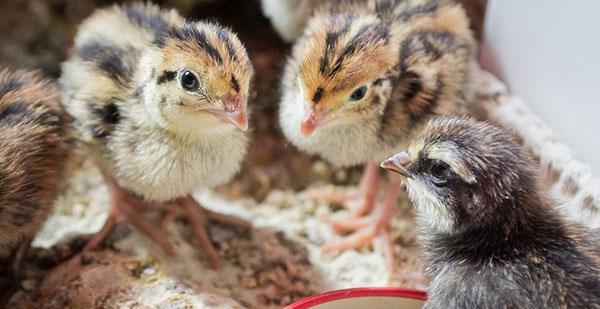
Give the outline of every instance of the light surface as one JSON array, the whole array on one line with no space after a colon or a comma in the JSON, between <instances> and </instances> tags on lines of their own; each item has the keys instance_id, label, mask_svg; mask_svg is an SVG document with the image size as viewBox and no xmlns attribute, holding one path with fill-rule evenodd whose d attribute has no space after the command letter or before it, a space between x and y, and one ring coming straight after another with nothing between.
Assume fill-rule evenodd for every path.
<instances>
[{"instance_id":1,"label":"light surface","mask_svg":"<svg viewBox=\"0 0 600 309\"><path fill-rule=\"evenodd\" d=\"M600 1L596 0L567 1L563 0L489 0L487 9L482 58L484 68L489 69L506 82L512 93L522 98L547 122L563 141L576 151L579 158L593 166L596 171L600 171L600 21L597 16L600 11Z\"/></svg>"}]
</instances>

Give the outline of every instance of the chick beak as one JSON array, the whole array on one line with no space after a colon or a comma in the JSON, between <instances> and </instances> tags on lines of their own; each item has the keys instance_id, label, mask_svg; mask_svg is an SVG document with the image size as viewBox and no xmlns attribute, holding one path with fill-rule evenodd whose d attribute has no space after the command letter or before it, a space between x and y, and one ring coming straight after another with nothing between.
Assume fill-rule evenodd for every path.
<instances>
[{"instance_id":1,"label":"chick beak","mask_svg":"<svg viewBox=\"0 0 600 309\"><path fill-rule=\"evenodd\" d=\"M387 159L379 165L383 168L395 172L407 177L412 178L411 174L408 170L408 166L410 162L410 156L407 151L403 151Z\"/></svg>"},{"instance_id":2,"label":"chick beak","mask_svg":"<svg viewBox=\"0 0 600 309\"><path fill-rule=\"evenodd\" d=\"M229 121L233 124L239 129L243 131L247 131L248 127L247 104L247 98L243 96L239 95L225 95L222 99L224 106L224 112L221 113L223 120Z\"/></svg>"},{"instance_id":3,"label":"chick beak","mask_svg":"<svg viewBox=\"0 0 600 309\"><path fill-rule=\"evenodd\" d=\"M302 137L308 137L313 134L316 129L324 123L323 120L325 116L325 111L317 109L316 105L309 106L305 107L304 117L301 123L300 130Z\"/></svg>"}]
</instances>

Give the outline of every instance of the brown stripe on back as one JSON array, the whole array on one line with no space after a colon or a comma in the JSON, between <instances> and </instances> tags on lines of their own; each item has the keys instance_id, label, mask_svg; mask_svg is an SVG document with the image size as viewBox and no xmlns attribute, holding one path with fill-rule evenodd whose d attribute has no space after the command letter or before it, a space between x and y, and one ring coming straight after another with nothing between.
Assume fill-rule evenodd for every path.
<instances>
[{"instance_id":1,"label":"brown stripe on back","mask_svg":"<svg viewBox=\"0 0 600 309\"><path fill-rule=\"evenodd\" d=\"M112 46L97 42L93 42L78 49L78 55L82 60L93 63L100 70L107 74L113 80L123 85L127 85L133 76L134 66L134 58L136 53L133 49L129 50L126 50L116 46Z\"/></svg>"},{"instance_id":2,"label":"brown stripe on back","mask_svg":"<svg viewBox=\"0 0 600 309\"><path fill-rule=\"evenodd\" d=\"M406 22L416 17L424 15L434 14L438 9L441 3L441 0L429 0L429 1L421 5L416 6L401 12L396 18L404 22Z\"/></svg>"},{"instance_id":3,"label":"brown stripe on back","mask_svg":"<svg viewBox=\"0 0 600 309\"><path fill-rule=\"evenodd\" d=\"M121 115L117 103L116 105L117 98L112 98L102 104L98 104L93 102L88 103L88 107L94 116L94 120L88 127L92 135L96 138L105 138L111 134L114 130L115 126L121 119Z\"/></svg>"},{"instance_id":4,"label":"brown stripe on back","mask_svg":"<svg viewBox=\"0 0 600 309\"><path fill-rule=\"evenodd\" d=\"M435 80L435 89L426 89L423 85L419 86L421 89L413 94L409 88L408 94L413 95L413 98L407 101L405 108L410 117L412 122L415 123L426 117L433 115L438 104L439 98L444 88L444 84L441 77L441 73L437 73ZM415 83L414 79L409 84Z\"/></svg>"},{"instance_id":5,"label":"brown stripe on back","mask_svg":"<svg viewBox=\"0 0 600 309\"><path fill-rule=\"evenodd\" d=\"M394 9L403 2L407 1L405 0L378 0L380 1L376 1L375 8L375 14L377 14L377 16L383 20L389 21L395 19L394 13Z\"/></svg>"},{"instance_id":6,"label":"brown stripe on back","mask_svg":"<svg viewBox=\"0 0 600 309\"><path fill-rule=\"evenodd\" d=\"M454 53L458 50L468 49L470 47L465 43L458 43L456 39L452 34L448 33L433 31L423 31L419 30L410 34L401 42L400 63L405 66L408 64L406 62L412 55L419 54L419 61L422 61L426 59L430 61L436 61L445 55Z\"/></svg>"},{"instance_id":7,"label":"brown stripe on back","mask_svg":"<svg viewBox=\"0 0 600 309\"><path fill-rule=\"evenodd\" d=\"M22 100L15 100L5 105L4 109L0 109L0 124L5 125L12 125L17 123L26 121L32 119L32 113L33 112L29 111L28 103Z\"/></svg>"},{"instance_id":8,"label":"brown stripe on back","mask_svg":"<svg viewBox=\"0 0 600 309\"><path fill-rule=\"evenodd\" d=\"M20 227L26 224L31 222L33 220L33 216L30 212L26 212L26 210L20 210L20 212L13 213L11 219L11 223L18 227Z\"/></svg>"},{"instance_id":9,"label":"brown stripe on back","mask_svg":"<svg viewBox=\"0 0 600 309\"><path fill-rule=\"evenodd\" d=\"M12 91L16 90L21 87L21 83L16 79L11 79L7 80L0 80L0 98L1 98L8 93Z\"/></svg>"},{"instance_id":10,"label":"brown stripe on back","mask_svg":"<svg viewBox=\"0 0 600 309\"><path fill-rule=\"evenodd\" d=\"M116 104L112 100L101 106L93 106L92 112L97 116L101 118L104 123L109 124L115 124L119 122L120 116L118 108Z\"/></svg>"}]
</instances>

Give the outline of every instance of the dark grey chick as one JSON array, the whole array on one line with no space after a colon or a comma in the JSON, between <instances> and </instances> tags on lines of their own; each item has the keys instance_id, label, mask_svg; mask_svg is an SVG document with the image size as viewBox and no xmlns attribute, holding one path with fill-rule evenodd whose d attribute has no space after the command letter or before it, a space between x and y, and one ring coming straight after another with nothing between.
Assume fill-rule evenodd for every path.
<instances>
[{"instance_id":1,"label":"dark grey chick","mask_svg":"<svg viewBox=\"0 0 600 309\"><path fill-rule=\"evenodd\" d=\"M432 120L418 138L410 146L408 152L400 153L382 163L383 167L407 176L406 187L415 208L427 270L432 279L426 308L600 308L600 246L599 231L592 232L565 220L537 186L538 173L533 162L519 145L502 130L491 125L468 118L446 117Z\"/></svg>"}]
</instances>

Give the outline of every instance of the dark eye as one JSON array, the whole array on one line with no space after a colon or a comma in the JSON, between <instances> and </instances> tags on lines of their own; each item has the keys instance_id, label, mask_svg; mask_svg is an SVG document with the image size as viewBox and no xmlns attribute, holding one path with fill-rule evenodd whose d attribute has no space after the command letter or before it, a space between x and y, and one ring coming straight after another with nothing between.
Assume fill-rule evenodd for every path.
<instances>
[{"instance_id":1,"label":"dark eye","mask_svg":"<svg viewBox=\"0 0 600 309\"><path fill-rule=\"evenodd\" d=\"M356 101L362 99L365 95L367 91L367 86L365 86L363 85L358 88L351 94L350 99Z\"/></svg>"},{"instance_id":2,"label":"dark eye","mask_svg":"<svg viewBox=\"0 0 600 309\"><path fill-rule=\"evenodd\" d=\"M431 163L429 167L429 173L433 178L434 183L439 186L447 184L451 176L451 171L449 167L445 162L439 161L436 160Z\"/></svg>"},{"instance_id":3,"label":"dark eye","mask_svg":"<svg viewBox=\"0 0 600 309\"><path fill-rule=\"evenodd\" d=\"M199 85L198 81L196 77L192 72L188 71L184 71L181 76L181 86L185 89L191 91L197 90Z\"/></svg>"}]
</instances>

